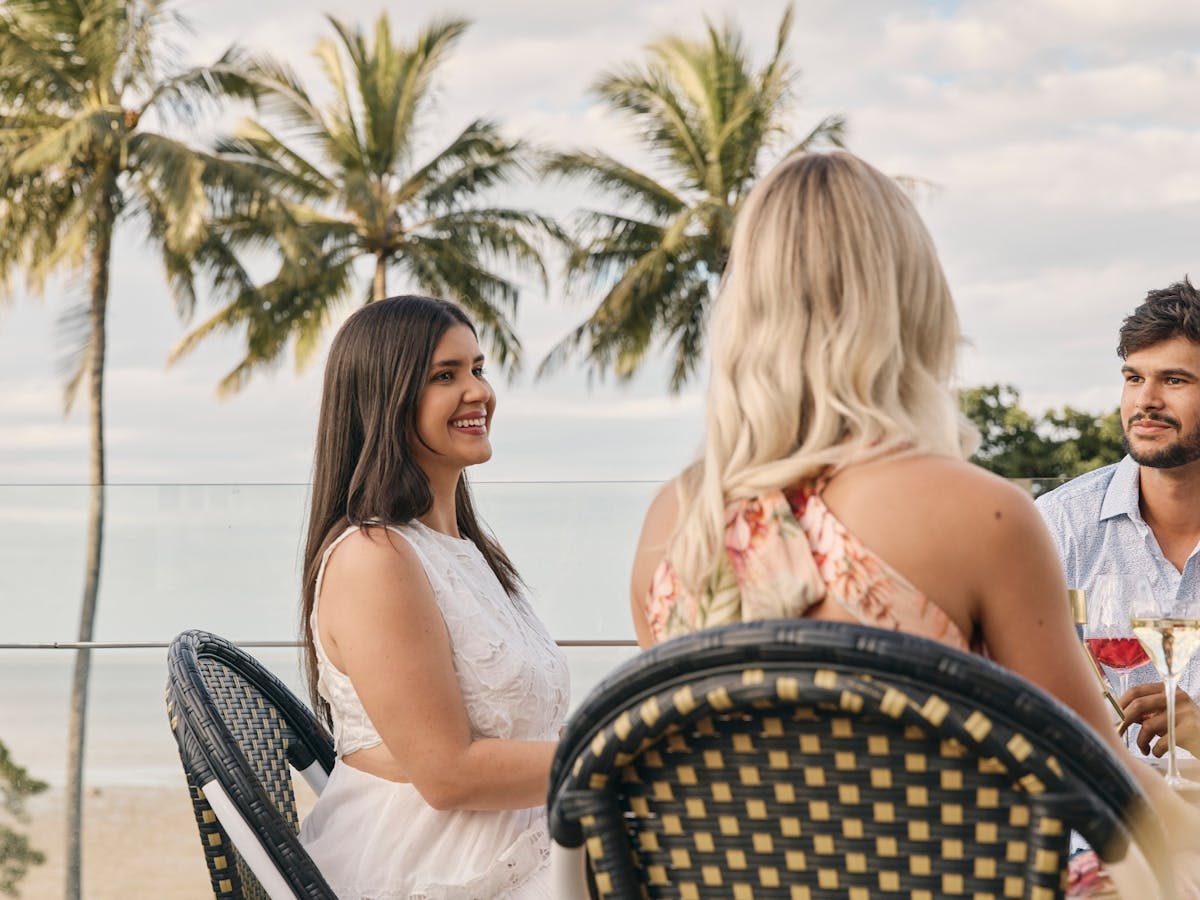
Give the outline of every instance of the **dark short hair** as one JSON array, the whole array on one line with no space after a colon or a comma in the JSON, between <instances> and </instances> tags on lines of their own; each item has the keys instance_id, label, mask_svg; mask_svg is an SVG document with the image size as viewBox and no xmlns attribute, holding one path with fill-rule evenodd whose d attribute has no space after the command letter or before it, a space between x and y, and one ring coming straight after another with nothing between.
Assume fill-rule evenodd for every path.
<instances>
[{"instance_id":1,"label":"dark short hair","mask_svg":"<svg viewBox=\"0 0 1200 900\"><path fill-rule=\"evenodd\" d=\"M1118 355L1123 359L1127 359L1129 354L1177 337L1184 337L1200 346L1200 294L1185 275L1184 280L1172 284L1165 288L1148 292L1144 301L1124 320L1119 333Z\"/></svg>"}]
</instances>

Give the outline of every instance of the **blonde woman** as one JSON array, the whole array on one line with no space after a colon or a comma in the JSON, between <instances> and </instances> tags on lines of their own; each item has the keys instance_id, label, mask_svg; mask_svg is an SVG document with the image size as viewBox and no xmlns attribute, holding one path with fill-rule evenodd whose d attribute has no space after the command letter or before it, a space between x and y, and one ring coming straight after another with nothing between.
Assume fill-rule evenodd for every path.
<instances>
[{"instance_id":1,"label":"blonde woman","mask_svg":"<svg viewBox=\"0 0 1200 900\"><path fill-rule=\"evenodd\" d=\"M1076 645L1060 563L1040 517L1023 490L965 461L974 435L961 418L950 386L960 335L955 308L930 236L909 200L893 181L848 152L796 156L783 162L750 193L738 217L729 264L710 321L712 365L703 453L658 493L646 516L632 575L632 610L639 641L644 646L697 629L752 619L799 616L851 622L917 634L960 649L987 649L988 657L1052 693L1079 713L1122 756L1161 809L1188 823L1197 817L1164 788L1160 777L1128 756L1107 719L1097 688Z\"/></svg>"}]
</instances>

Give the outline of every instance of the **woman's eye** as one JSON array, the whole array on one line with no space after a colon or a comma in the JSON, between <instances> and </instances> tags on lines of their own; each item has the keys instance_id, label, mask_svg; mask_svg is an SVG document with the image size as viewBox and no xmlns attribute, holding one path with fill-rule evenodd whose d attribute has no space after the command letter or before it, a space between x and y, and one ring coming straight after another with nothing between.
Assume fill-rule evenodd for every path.
<instances>
[{"instance_id":1,"label":"woman's eye","mask_svg":"<svg viewBox=\"0 0 1200 900\"><path fill-rule=\"evenodd\" d=\"M476 367L472 370L474 375L481 378L485 376L486 374L484 367L480 366Z\"/></svg>"},{"instance_id":2,"label":"woman's eye","mask_svg":"<svg viewBox=\"0 0 1200 900\"><path fill-rule=\"evenodd\" d=\"M452 377L452 373L448 371L444 371L438 373L433 376L432 381L449 381Z\"/></svg>"}]
</instances>

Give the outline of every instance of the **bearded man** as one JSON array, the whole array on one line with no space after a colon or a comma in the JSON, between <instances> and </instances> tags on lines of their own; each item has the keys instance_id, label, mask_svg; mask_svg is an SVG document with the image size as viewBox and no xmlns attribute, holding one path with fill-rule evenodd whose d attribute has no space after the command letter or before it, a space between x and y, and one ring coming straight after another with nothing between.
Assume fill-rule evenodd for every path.
<instances>
[{"instance_id":1,"label":"bearded man","mask_svg":"<svg viewBox=\"0 0 1200 900\"><path fill-rule=\"evenodd\" d=\"M1088 589L1104 572L1147 577L1157 597L1200 597L1200 375L1200 294L1186 279L1151 293L1121 325L1118 348L1124 382L1120 407L1126 457L1120 461L1077 478L1038 499L1037 504L1053 536L1070 586ZM1138 722L1142 726L1137 738L1140 750L1160 756L1166 751L1165 699L1161 683L1154 681L1152 666L1134 672L1135 685L1121 700L1127 723ZM1200 681L1195 663L1184 672L1177 707L1177 743L1200 756L1200 711L1187 695L1197 696Z\"/></svg>"}]
</instances>

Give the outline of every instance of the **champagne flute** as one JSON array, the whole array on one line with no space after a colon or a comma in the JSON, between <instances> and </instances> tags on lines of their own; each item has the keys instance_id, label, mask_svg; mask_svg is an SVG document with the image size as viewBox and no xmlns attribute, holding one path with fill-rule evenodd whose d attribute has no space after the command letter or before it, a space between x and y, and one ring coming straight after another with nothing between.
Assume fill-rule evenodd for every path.
<instances>
[{"instance_id":1,"label":"champagne flute","mask_svg":"<svg viewBox=\"0 0 1200 900\"><path fill-rule=\"evenodd\" d=\"M1176 758L1175 725L1176 692L1180 675L1200 646L1200 604L1195 597L1168 597L1156 598L1145 579L1139 579L1139 584L1130 599L1131 623L1134 632L1148 653L1164 683L1167 720L1168 759L1167 784L1175 788L1191 784L1179 775Z\"/></svg>"},{"instance_id":2,"label":"champagne flute","mask_svg":"<svg viewBox=\"0 0 1200 900\"><path fill-rule=\"evenodd\" d=\"M1138 581L1146 582L1144 578L1138 579L1107 572L1101 574L1092 585L1087 600L1087 619L1084 629L1085 644L1095 661L1116 673L1118 680L1117 698L1123 697L1129 689L1129 676L1133 670L1149 662L1150 658L1139 640L1133 633L1129 618L1130 600L1139 588ZM1130 734L1128 728L1123 733L1126 747L1130 747Z\"/></svg>"}]
</instances>

